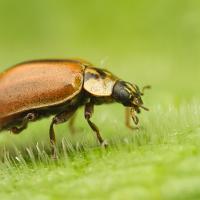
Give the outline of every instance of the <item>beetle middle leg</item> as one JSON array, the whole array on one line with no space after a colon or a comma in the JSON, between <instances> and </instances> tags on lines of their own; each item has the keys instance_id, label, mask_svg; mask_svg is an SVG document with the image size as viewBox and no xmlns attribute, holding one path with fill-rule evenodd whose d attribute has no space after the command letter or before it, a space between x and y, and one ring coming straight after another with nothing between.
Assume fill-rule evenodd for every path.
<instances>
[{"instance_id":1,"label":"beetle middle leg","mask_svg":"<svg viewBox=\"0 0 200 200\"><path fill-rule=\"evenodd\" d=\"M68 121L69 118L72 117L72 116L75 112L77 108L72 108L68 110L60 113L53 118L50 126L49 133L51 148L52 158L55 159L57 158L56 149L56 140L54 128L54 125L60 124L65 122Z\"/></svg>"},{"instance_id":2,"label":"beetle middle leg","mask_svg":"<svg viewBox=\"0 0 200 200\"><path fill-rule=\"evenodd\" d=\"M35 121L37 118L37 114L33 112L31 113L29 113L23 118L22 123L20 127L16 127L16 126L10 128L9 130L14 134L18 134L22 131L27 128L29 120L30 121Z\"/></svg>"},{"instance_id":3,"label":"beetle middle leg","mask_svg":"<svg viewBox=\"0 0 200 200\"><path fill-rule=\"evenodd\" d=\"M97 138L99 142L102 146L107 147L108 145L101 136L100 133L100 132L97 126L92 122L91 123L90 117L91 119L94 109L94 104L90 103L87 103L85 106L85 118L87 121L92 130L96 133Z\"/></svg>"}]
</instances>

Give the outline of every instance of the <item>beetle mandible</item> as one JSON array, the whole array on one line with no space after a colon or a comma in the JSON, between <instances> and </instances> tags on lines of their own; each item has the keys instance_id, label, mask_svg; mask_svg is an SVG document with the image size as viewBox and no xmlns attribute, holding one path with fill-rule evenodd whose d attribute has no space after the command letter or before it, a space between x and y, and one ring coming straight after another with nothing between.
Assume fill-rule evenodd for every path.
<instances>
[{"instance_id":1,"label":"beetle mandible","mask_svg":"<svg viewBox=\"0 0 200 200\"><path fill-rule=\"evenodd\" d=\"M5 130L9 130L16 135L26 128L29 122L53 115L55 115L52 120L49 131L50 140L52 151L52 155L56 157L54 125L63 123L69 120L80 106L85 106L85 118L91 128L95 133L100 144L105 146L106 144L101 136L98 128L91 120L94 108L94 105L98 105L106 103L119 102L129 109L128 113L132 118L136 125L138 122L138 118L135 113L140 113L140 109L148 110L143 104L141 97L144 94L139 89L137 85L126 82L117 77L105 69L100 69L85 61L76 59L67 60L42 60L30 61L18 64L5 71L0 74L0 131ZM129 116L127 115L126 125L130 128Z\"/></svg>"}]
</instances>

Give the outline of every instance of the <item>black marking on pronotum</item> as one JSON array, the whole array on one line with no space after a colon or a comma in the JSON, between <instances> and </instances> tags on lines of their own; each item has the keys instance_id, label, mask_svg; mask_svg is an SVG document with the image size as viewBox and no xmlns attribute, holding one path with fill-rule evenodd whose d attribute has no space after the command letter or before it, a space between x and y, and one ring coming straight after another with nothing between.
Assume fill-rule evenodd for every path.
<instances>
[{"instance_id":1,"label":"black marking on pronotum","mask_svg":"<svg viewBox=\"0 0 200 200\"><path fill-rule=\"evenodd\" d=\"M86 72L85 77L85 81L86 81L92 78L95 79L100 79L98 78L104 79L108 76L109 72L101 70L97 68L93 68L95 72L96 72L98 73Z\"/></svg>"},{"instance_id":2,"label":"black marking on pronotum","mask_svg":"<svg viewBox=\"0 0 200 200\"><path fill-rule=\"evenodd\" d=\"M100 75L102 79L104 79L108 76L107 75L103 70L96 68L94 68L96 72L97 71Z\"/></svg>"},{"instance_id":3,"label":"black marking on pronotum","mask_svg":"<svg viewBox=\"0 0 200 200\"><path fill-rule=\"evenodd\" d=\"M98 79L99 78L98 74L90 73L92 72L89 72L85 73L85 81L88 81L90 79Z\"/></svg>"}]
</instances>

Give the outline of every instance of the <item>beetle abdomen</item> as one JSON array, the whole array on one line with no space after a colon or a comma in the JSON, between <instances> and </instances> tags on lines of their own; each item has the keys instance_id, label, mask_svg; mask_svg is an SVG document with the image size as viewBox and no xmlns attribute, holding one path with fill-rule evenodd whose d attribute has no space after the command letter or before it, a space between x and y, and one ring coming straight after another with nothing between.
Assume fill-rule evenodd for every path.
<instances>
[{"instance_id":1,"label":"beetle abdomen","mask_svg":"<svg viewBox=\"0 0 200 200\"><path fill-rule=\"evenodd\" d=\"M72 98L78 94L81 89L83 84L83 80L84 66L80 62L68 60L52 61L54 60L45 60L43 61L37 61L25 63L16 66L8 70L0 75L0 120L5 117L18 113L34 109L56 105L63 103L68 100Z\"/></svg>"}]
</instances>

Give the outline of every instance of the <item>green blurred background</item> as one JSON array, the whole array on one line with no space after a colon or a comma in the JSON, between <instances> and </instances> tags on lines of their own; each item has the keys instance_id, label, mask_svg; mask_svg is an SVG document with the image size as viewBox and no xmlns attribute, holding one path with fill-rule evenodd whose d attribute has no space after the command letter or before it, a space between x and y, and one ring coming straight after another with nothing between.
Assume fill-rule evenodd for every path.
<instances>
[{"instance_id":1,"label":"green blurred background","mask_svg":"<svg viewBox=\"0 0 200 200\"><path fill-rule=\"evenodd\" d=\"M45 58L59 58L78 57L86 59L100 67L105 67L110 70L119 75L124 79L138 83L139 85L148 84L152 84L155 91L171 94L183 98L192 98L199 93L200 53L200 2L197 0L154 0L150 1L146 0L137 1L131 0L116 1L102 0L91 0L79 1L59 0L55 1L49 0L20 0L16 1L8 0L0 0L0 71L16 63L26 60ZM162 101L162 94L159 100L157 101Z\"/></svg>"},{"instance_id":2,"label":"green blurred background","mask_svg":"<svg viewBox=\"0 0 200 200\"><path fill-rule=\"evenodd\" d=\"M199 199L200 171L200 150L199 146L200 134L200 88L200 1L196 0L119 0L115 1L105 0L0 0L0 72L17 63L27 60L47 58L83 58L93 63L98 67L106 68L125 80L136 83L140 86L151 84L153 89L147 92L144 97L145 106L150 107L150 113L142 112L140 119L142 128L137 132L132 132L124 127L123 120L123 107L117 104L109 106L102 105L96 108L93 120L99 126L103 136L111 143L111 147L107 153L102 153L87 124L83 118L83 113L81 109L76 123L79 131L76 136L70 136L66 123L55 128L59 144L64 135L69 149L75 143L74 156L69 153L69 157L59 160L67 164L55 167L47 154L42 154L49 148L48 131L50 119L31 124L21 135L2 134L0 138L0 160L5 160L0 165L0 199L19 199L23 196L35 199L81 199L101 199L101 197L113 199L165 199ZM14 161L19 168L10 170L9 152L12 148L15 152ZM38 141L40 146L47 144L43 152L37 146ZM78 148L82 145L85 152L80 153ZM28 164L23 160L29 155ZM30 153L32 147L36 157ZM39 160L36 165L35 158Z\"/></svg>"}]
</instances>

